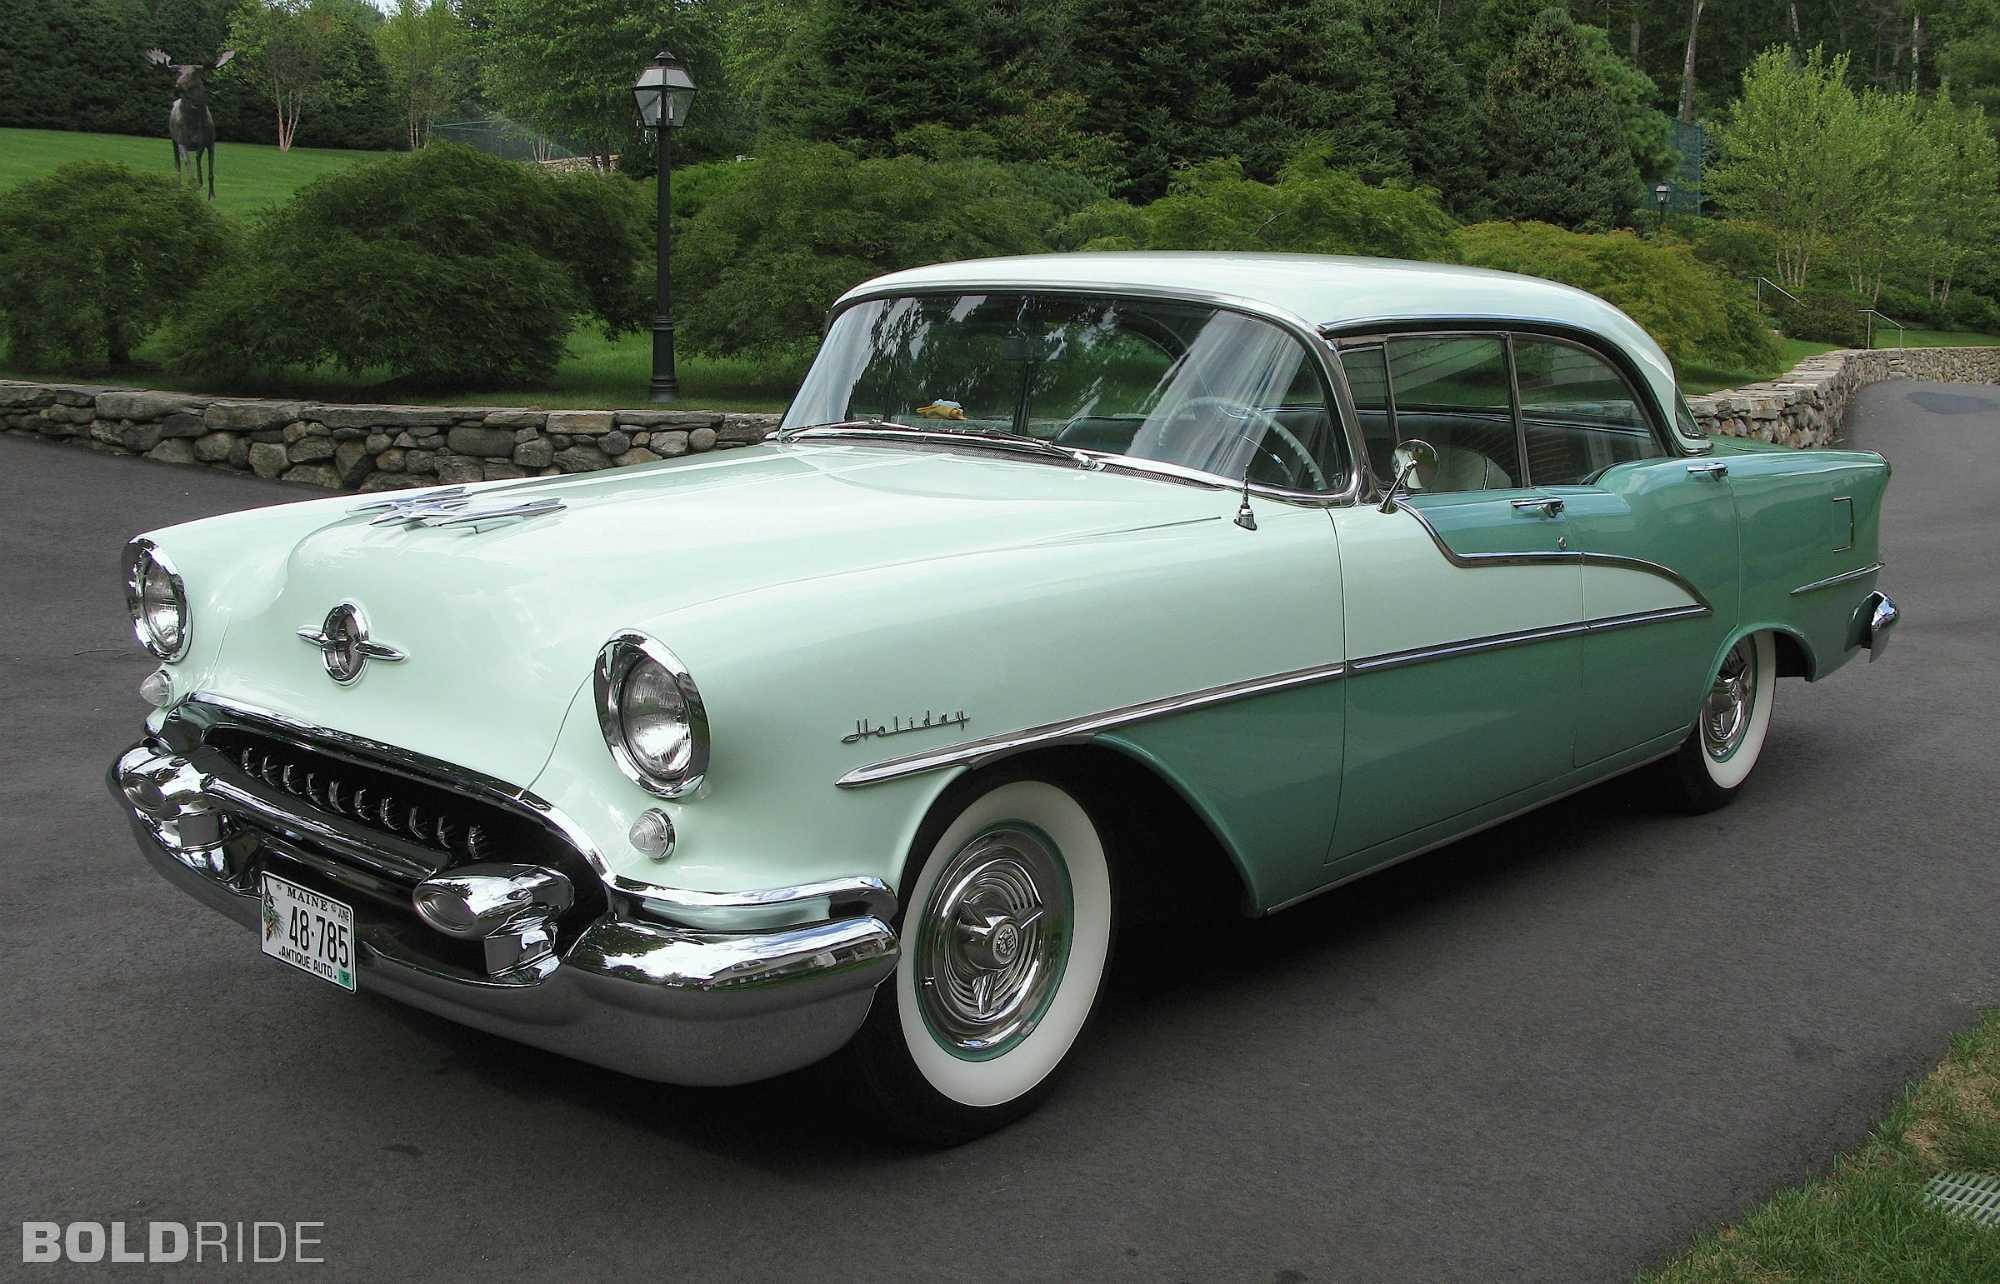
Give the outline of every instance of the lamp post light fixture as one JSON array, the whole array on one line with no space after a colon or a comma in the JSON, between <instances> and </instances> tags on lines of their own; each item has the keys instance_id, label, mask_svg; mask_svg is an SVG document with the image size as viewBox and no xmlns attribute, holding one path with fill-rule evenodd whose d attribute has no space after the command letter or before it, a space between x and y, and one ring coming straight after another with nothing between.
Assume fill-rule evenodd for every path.
<instances>
[{"instance_id":1,"label":"lamp post light fixture","mask_svg":"<svg viewBox=\"0 0 2000 1284\"><path fill-rule=\"evenodd\" d=\"M669 51L663 49L641 74L633 89L641 125L655 132L657 143L657 235L656 314L653 325L653 361L648 400L654 402L674 401L678 395L670 301L670 195L671 133L685 124L690 106L697 90L684 65Z\"/></svg>"},{"instance_id":2,"label":"lamp post light fixture","mask_svg":"<svg viewBox=\"0 0 2000 1284\"><path fill-rule=\"evenodd\" d=\"M1671 190L1667 183L1662 182L1654 189L1658 210L1657 233L1663 233Z\"/></svg>"}]
</instances>

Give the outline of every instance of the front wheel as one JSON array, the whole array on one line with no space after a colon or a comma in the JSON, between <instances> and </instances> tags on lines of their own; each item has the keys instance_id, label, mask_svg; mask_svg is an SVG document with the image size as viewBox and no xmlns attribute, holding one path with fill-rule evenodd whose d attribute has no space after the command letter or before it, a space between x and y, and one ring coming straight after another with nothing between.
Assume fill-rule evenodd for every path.
<instances>
[{"instance_id":1,"label":"front wheel","mask_svg":"<svg viewBox=\"0 0 2000 1284\"><path fill-rule=\"evenodd\" d=\"M1115 933L1114 891L1104 842L1088 811L1067 788L1037 774L1001 772L957 790L923 827L914 846L915 878L906 880L901 923L902 955L850 1050L864 1086L889 1124L926 1144L957 1144L1014 1121L1039 1106L1097 1006Z\"/></svg>"},{"instance_id":2,"label":"front wheel","mask_svg":"<svg viewBox=\"0 0 2000 1284\"><path fill-rule=\"evenodd\" d=\"M1725 656L1700 709L1696 725L1669 764L1669 795L1681 809L1696 814L1714 811L1732 801L1758 761L1768 730L1776 689L1776 653L1773 635L1766 630L1739 640Z\"/></svg>"}]
</instances>

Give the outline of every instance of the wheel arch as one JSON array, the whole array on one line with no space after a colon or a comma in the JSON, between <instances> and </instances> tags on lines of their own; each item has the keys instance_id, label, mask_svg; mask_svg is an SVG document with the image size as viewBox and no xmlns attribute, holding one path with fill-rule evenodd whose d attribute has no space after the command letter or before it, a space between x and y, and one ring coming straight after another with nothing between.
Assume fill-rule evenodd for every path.
<instances>
[{"instance_id":1,"label":"wheel arch","mask_svg":"<svg viewBox=\"0 0 2000 1284\"><path fill-rule=\"evenodd\" d=\"M1819 676L1820 670L1817 654L1809 640L1789 623L1768 620L1742 623L1728 634L1712 659L1710 667L1711 675L1719 671L1722 661L1741 639L1763 632L1772 634L1775 651L1778 677L1799 677L1811 682Z\"/></svg>"},{"instance_id":2,"label":"wheel arch","mask_svg":"<svg viewBox=\"0 0 2000 1284\"><path fill-rule=\"evenodd\" d=\"M1153 922L1212 909L1227 896L1240 914L1256 913L1252 881L1212 817L1159 765L1135 748L1121 743L1094 742L1027 749L985 762L955 778L934 796L915 837L919 845L945 811L954 814L998 771L1043 773L1077 794L1095 821L1106 827L1107 844L1113 852L1120 909L1128 922ZM905 861L905 879L924 854L912 850ZM1144 879L1136 865L1138 852L1145 854Z\"/></svg>"}]
</instances>

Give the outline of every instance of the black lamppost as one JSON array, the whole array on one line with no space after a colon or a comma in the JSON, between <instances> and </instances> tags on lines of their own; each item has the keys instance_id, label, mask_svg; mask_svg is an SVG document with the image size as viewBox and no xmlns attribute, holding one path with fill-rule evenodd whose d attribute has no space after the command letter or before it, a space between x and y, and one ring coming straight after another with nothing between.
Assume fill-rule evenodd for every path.
<instances>
[{"instance_id":1,"label":"black lamppost","mask_svg":"<svg viewBox=\"0 0 2000 1284\"><path fill-rule=\"evenodd\" d=\"M1654 189L1658 210L1657 234L1663 234L1665 221L1671 190L1667 183L1662 182Z\"/></svg>"},{"instance_id":2,"label":"black lamppost","mask_svg":"<svg viewBox=\"0 0 2000 1284\"><path fill-rule=\"evenodd\" d=\"M672 131L684 125L696 88L682 63L670 51L662 50L641 74L633 89L642 126L656 131L658 180L656 302L650 402L674 401L678 396L670 302L670 175Z\"/></svg>"}]
</instances>

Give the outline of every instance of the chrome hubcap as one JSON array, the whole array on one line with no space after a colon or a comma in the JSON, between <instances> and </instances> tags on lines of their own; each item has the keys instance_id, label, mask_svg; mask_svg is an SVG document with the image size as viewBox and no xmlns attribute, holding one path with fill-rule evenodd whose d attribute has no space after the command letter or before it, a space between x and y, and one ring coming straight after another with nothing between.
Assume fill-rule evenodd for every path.
<instances>
[{"instance_id":1,"label":"chrome hubcap","mask_svg":"<svg viewBox=\"0 0 2000 1284\"><path fill-rule=\"evenodd\" d=\"M1701 722L1703 745L1710 757L1718 762L1729 759L1742 744L1748 731L1755 702L1758 678L1753 638L1744 638L1735 645L1725 659L1703 707Z\"/></svg>"},{"instance_id":2,"label":"chrome hubcap","mask_svg":"<svg viewBox=\"0 0 2000 1284\"><path fill-rule=\"evenodd\" d=\"M1049 839L1024 827L1004 827L984 832L959 852L942 872L926 906L914 956L919 1006L930 1029L948 1051L975 1058L997 1055L1031 1034L1060 981L1069 946L1070 897L1066 873Z\"/></svg>"}]
</instances>

